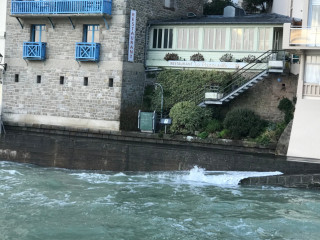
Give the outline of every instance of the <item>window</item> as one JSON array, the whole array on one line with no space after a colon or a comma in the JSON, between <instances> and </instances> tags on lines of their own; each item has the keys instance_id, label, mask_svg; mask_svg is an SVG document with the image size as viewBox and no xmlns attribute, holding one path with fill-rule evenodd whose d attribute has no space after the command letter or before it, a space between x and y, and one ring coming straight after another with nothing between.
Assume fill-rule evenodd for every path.
<instances>
[{"instance_id":1,"label":"window","mask_svg":"<svg viewBox=\"0 0 320 240\"><path fill-rule=\"evenodd\" d=\"M173 42L173 29L153 29L153 33L152 48L164 48L162 49L172 48Z\"/></svg>"},{"instance_id":2,"label":"window","mask_svg":"<svg viewBox=\"0 0 320 240\"><path fill-rule=\"evenodd\" d=\"M164 7L167 8L174 8L174 0L164 0Z\"/></svg>"},{"instance_id":3,"label":"window","mask_svg":"<svg viewBox=\"0 0 320 240\"><path fill-rule=\"evenodd\" d=\"M265 51L270 50L270 29L268 28L259 28L259 44L258 49L262 51Z\"/></svg>"},{"instance_id":4,"label":"window","mask_svg":"<svg viewBox=\"0 0 320 240\"><path fill-rule=\"evenodd\" d=\"M186 29L180 28L182 29L178 29L178 37L177 48L180 49L198 49L199 47L199 30L198 28L194 28Z\"/></svg>"},{"instance_id":5,"label":"window","mask_svg":"<svg viewBox=\"0 0 320 240\"><path fill-rule=\"evenodd\" d=\"M83 32L83 42L92 42L99 43L99 25L84 25Z\"/></svg>"},{"instance_id":6,"label":"window","mask_svg":"<svg viewBox=\"0 0 320 240\"><path fill-rule=\"evenodd\" d=\"M318 0L314 0L310 1L311 5L310 3L309 16L309 26L314 27L319 27L320 25L320 1Z\"/></svg>"},{"instance_id":7,"label":"window","mask_svg":"<svg viewBox=\"0 0 320 240\"><path fill-rule=\"evenodd\" d=\"M308 56L306 57L305 72L305 82L308 83L320 84L320 56Z\"/></svg>"},{"instance_id":8,"label":"window","mask_svg":"<svg viewBox=\"0 0 320 240\"><path fill-rule=\"evenodd\" d=\"M31 28L31 42L46 42L46 26L44 25L32 25Z\"/></svg>"},{"instance_id":9,"label":"window","mask_svg":"<svg viewBox=\"0 0 320 240\"><path fill-rule=\"evenodd\" d=\"M112 79L114 78L109 78L109 87L113 87L114 80Z\"/></svg>"},{"instance_id":10,"label":"window","mask_svg":"<svg viewBox=\"0 0 320 240\"><path fill-rule=\"evenodd\" d=\"M231 34L231 50L253 50L254 46L254 29L252 28L233 28Z\"/></svg>"},{"instance_id":11,"label":"window","mask_svg":"<svg viewBox=\"0 0 320 240\"><path fill-rule=\"evenodd\" d=\"M37 83L40 84L41 82L41 75L37 75Z\"/></svg>"},{"instance_id":12,"label":"window","mask_svg":"<svg viewBox=\"0 0 320 240\"><path fill-rule=\"evenodd\" d=\"M226 35L226 30L222 28L206 28L208 29L204 29L204 40L203 47L204 49L215 50L213 49L219 50L223 50L225 49Z\"/></svg>"},{"instance_id":13,"label":"window","mask_svg":"<svg viewBox=\"0 0 320 240\"><path fill-rule=\"evenodd\" d=\"M19 82L19 74L15 74L15 82Z\"/></svg>"},{"instance_id":14,"label":"window","mask_svg":"<svg viewBox=\"0 0 320 240\"><path fill-rule=\"evenodd\" d=\"M63 85L64 83L64 76L60 76L60 84Z\"/></svg>"},{"instance_id":15,"label":"window","mask_svg":"<svg viewBox=\"0 0 320 240\"><path fill-rule=\"evenodd\" d=\"M84 81L83 84L84 86L88 86L88 77L84 77Z\"/></svg>"}]
</instances>

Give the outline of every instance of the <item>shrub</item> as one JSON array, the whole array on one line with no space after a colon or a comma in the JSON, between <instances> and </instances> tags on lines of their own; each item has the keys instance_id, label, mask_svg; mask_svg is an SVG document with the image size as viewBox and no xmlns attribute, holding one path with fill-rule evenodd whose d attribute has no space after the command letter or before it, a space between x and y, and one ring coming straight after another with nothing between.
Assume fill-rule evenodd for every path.
<instances>
[{"instance_id":1,"label":"shrub","mask_svg":"<svg viewBox=\"0 0 320 240\"><path fill-rule=\"evenodd\" d=\"M287 98L284 98L280 100L278 107L279 110L282 111L285 115L284 119L287 124L293 119L294 110L295 110L293 102L291 101Z\"/></svg>"},{"instance_id":2,"label":"shrub","mask_svg":"<svg viewBox=\"0 0 320 240\"><path fill-rule=\"evenodd\" d=\"M253 111L246 109L235 109L227 113L226 117L223 123L224 127L229 130L230 136L231 138L238 139L249 136L249 137L253 138L257 137L264 128L266 124L266 122L261 120L259 116L256 115Z\"/></svg>"},{"instance_id":3,"label":"shrub","mask_svg":"<svg viewBox=\"0 0 320 240\"><path fill-rule=\"evenodd\" d=\"M198 137L202 139L206 139L209 135L209 133L205 131L203 133L202 131L199 135L198 133Z\"/></svg>"},{"instance_id":4,"label":"shrub","mask_svg":"<svg viewBox=\"0 0 320 240\"><path fill-rule=\"evenodd\" d=\"M178 54L174 53L167 53L164 58L164 60L168 61L171 60L179 60L179 58Z\"/></svg>"},{"instance_id":5,"label":"shrub","mask_svg":"<svg viewBox=\"0 0 320 240\"><path fill-rule=\"evenodd\" d=\"M171 109L169 115L171 119L172 117L172 125L170 126L170 130L174 133L188 134L192 134L195 133L193 132L202 128L206 119L210 117L211 113L209 112L211 111L206 108L204 108L198 107L195 103L191 102L185 101L184 102L180 102L174 105Z\"/></svg>"},{"instance_id":6,"label":"shrub","mask_svg":"<svg viewBox=\"0 0 320 240\"><path fill-rule=\"evenodd\" d=\"M218 137L220 138L224 138L222 139L228 138L230 133L229 134L229 130L225 129L224 129L220 132L219 131Z\"/></svg>"},{"instance_id":7,"label":"shrub","mask_svg":"<svg viewBox=\"0 0 320 240\"><path fill-rule=\"evenodd\" d=\"M234 59L232 54L228 53L224 54L220 59L219 58L220 62L232 62L233 60Z\"/></svg>"},{"instance_id":8,"label":"shrub","mask_svg":"<svg viewBox=\"0 0 320 240\"><path fill-rule=\"evenodd\" d=\"M249 55L247 56L242 58L242 61L248 63L252 63L256 61L256 57L253 55Z\"/></svg>"},{"instance_id":9,"label":"shrub","mask_svg":"<svg viewBox=\"0 0 320 240\"><path fill-rule=\"evenodd\" d=\"M190 57L191 62L192 61L204 61L204 58L202 54L198 53L193 55Z\"/></svg>"},{"instance_id":10,"label":"shrub","mask_svg":"<svg viewBox=\"0 0 320 240\"><path fill-rule=\"evenodd\" d=\"M222 124L219 120L215 119L211 119L213 120L210 120L206 127L206 132L211 133L213 133L221 130L222 128Z\"/></svg>"}]
</instances>

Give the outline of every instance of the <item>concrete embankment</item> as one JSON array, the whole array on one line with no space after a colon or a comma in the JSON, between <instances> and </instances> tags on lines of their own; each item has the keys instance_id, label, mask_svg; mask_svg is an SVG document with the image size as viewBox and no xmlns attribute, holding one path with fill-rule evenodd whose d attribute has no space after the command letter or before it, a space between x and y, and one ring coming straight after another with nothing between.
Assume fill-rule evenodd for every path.
<instances>
[{"instance_id":1,"label":"concrete embankment","mask_svg":"<svg viewBox=\"0 0 320 240\"><path fill-rule=\"evenodd\" d=\"M284 187L297 188L301 188L316 189L320 190L320 174L296 174L294 175L284 175L274 176L260 177L256 177L248 178L241 180L240 184L242 185L257 186L261 186L265 185L274 186Z\"/></svg>"},{"instance_id":2,"label":"concrete embankment","mask_svg":"<svg viewBox=\"0 0 320 240\"><path fill-rule=\"evenodd\" d=\"M320 164L307 162L287 161L286 157L275 156L275 145L261 146L251 142L224 140L204 140L165 136L161 138L156 134L150 134L125 132L93 131L86 129L59 128L45 125L20 126L6 125L6 135L1 135L0 148L0 159L18 162L35 164L40 166L76 169L122 171L157 171L190 170L195 164L207 170L218 171L279 171L285 174L320 174Z\"/></svg>"}]
</instances>

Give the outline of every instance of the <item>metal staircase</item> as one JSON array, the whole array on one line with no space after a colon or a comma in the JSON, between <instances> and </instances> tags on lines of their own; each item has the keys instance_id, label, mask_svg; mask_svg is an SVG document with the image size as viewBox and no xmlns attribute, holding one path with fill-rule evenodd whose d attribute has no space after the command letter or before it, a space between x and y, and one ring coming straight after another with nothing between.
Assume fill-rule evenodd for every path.
<instances>
[{"instance_id":1,"label":"metal staircase","mask_svg":"<svg viewBox=\"0 0 320 240\"><path fill-rule=\"evenodd\" d=\"M219 86L215 85L206 86L192 94L190 101L193 101L200 106L204 107L208 105L213 105L222 104L230 101L235 98L248 89L253 86L257 83L265 78L270 73L283 73L285 61L285 52L276 50L269 50L261 55L252 62L247 64L247 65L233 73L230 81L225 84Z\"/></svg>"}]
</instances>

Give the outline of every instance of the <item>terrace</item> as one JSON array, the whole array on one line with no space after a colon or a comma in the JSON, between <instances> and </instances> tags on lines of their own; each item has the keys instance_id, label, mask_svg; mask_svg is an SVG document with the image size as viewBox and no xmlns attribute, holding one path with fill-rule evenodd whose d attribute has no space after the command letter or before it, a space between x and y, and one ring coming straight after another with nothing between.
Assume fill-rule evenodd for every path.
<instances>
[{"instance_id":1,"label":"terrace","mask_svg":"<svg viewBox=\"0 0 320 240\"><path fill-rule=\"evenodd\" d=\"M39 16L47 15L45 16L60 15L85 15L92 14L107 15L111 15L112 5L112 0L11 0L11 14L14 16L34 16L41 15Z\"/></svg>"}]
</instances>

